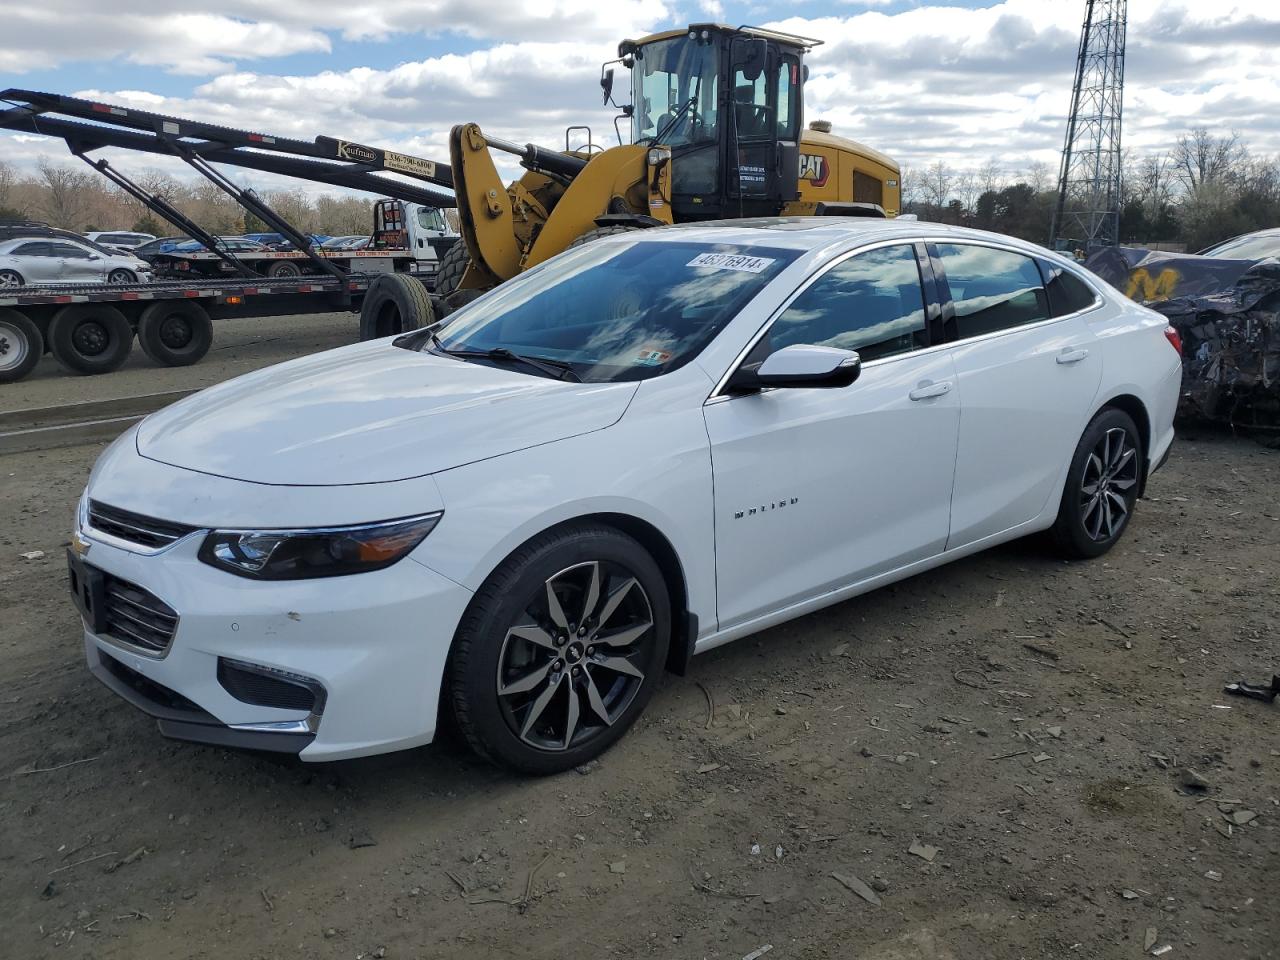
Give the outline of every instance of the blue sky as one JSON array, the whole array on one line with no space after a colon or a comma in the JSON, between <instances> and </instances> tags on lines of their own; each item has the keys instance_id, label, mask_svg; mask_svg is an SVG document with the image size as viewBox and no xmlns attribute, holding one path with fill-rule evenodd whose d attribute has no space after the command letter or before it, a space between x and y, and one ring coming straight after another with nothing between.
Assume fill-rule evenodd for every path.
<instances>
[{"instance_id":1,"label":"blue sky","mask_svg":"<svg viewBox=\"0 0 1280 960\"><path fill-rule=\"evenodd\" d=\"M708 19L773 25L827 41L813 52L805 116L832 120L837 133L867 142L917 169L941 160L958 169L995 165L1014 173L1034 164L1057 165L1084 0L914 0L723 4L710 0L227 0L207 9L187 3L158 14L154 0L42 0L41 4L9 5L0 44L0 85L66 92L290 136L336 135L442 158L449 126L472 119L497 136L555 145L569 123L590 123L601 137L611 130L611 113L601 109L596 84L600 65L623 37ZM1179 134L1201 124L1222 133L1238 131L1257 153L1280 153L1280 3L1269 0L1131 0L1125 143L1137 155L1167 150ZM63 145L0 133L0 161L27 170L42 156L66 157Z\"/></svg>"}]
</instances>

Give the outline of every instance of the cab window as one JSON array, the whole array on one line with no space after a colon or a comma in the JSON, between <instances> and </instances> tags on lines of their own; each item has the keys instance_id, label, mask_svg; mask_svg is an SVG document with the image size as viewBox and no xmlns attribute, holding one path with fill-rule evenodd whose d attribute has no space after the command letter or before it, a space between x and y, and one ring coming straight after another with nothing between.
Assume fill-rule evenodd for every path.
<instances>
[{"instance_id":1,"label":"cab window","mask_svg":"<svg viewBox=\"0 0 1280 960\"><path fill-rule=\"evenodd\" d=\"M937 248L955 309L955 326L957 339L965 339L1050 319L1047 295L1035 260L1022 254L974 244L938 243Z\"/></svg>"},{"instance_id":2,"label":"cab window","mask_svg":"<svg viewBox=\"0 0 1280 960\"><path fill-rule=\"evenodd\" d=\"M778 139L785 141L797 141L800 116L798 97L800 67L797 59L785 56L780 62L777 73L776 94Z\"/></svg>"},{"instance_id":3,"label":"cab window","mask_svg":"<svg viewBox=\"0 0 1280 960\"><path fill-rule=\"evenodd\" d=\"M795 344L822 345L858 351L865 361L908 353L926 344L924 303L915 251L910 244L898 244L875 249L838 262L800 294L779 316L766 335L767 347L761 352L753 351L751 361L762 360L771 352Z\"/></svg>"},{"instance_id":4,"label":"cab window","mask_svg":"<svg viewBox=\"0 0 1280 960\"><path fill-rule=\"evenodd\" d=\"M1038 261L1045 283L1051 315L1055 317L1064 316L1087 309L1098 303L1099 297L1085 282L1060 265L1043 260Z\"/></svg>"}]
</instances>

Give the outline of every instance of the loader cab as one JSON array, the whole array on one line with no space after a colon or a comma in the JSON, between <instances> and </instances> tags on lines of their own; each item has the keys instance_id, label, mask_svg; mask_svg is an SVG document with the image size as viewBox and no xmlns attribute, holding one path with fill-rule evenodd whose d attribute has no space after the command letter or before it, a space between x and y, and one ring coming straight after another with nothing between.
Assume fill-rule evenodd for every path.
<instances>
[{"instance_id":1,"label":"loader cab","mask_svg":"<svg viewBox=\"0 0 1280 960\"><path fill-rule=\"evenodd\" d=\"M676 222L732 216L772 215L798 197L799 149L802 121L803 54L820 41L750 27L736 28L713 24L693 24L687 29L620 43L619 55L632 74L632 143L670 147L672 211Z\"/></svg>"}]
</instances>

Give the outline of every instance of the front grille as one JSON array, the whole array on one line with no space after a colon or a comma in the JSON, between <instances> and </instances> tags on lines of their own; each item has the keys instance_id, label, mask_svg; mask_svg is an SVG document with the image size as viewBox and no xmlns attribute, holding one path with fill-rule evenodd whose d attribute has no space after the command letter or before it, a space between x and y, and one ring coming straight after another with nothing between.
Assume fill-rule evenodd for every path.
<instances>
[{"instance_id":1,"label":"front grille","mask_svg":"<svg viewBox=\"0 0 1280 960\"><path fill-rule=\"evenodd\" d=\"M100 652L98 658L105 669L129 688L150 706L173 712L193 714L192 720L196 722L204 722L204 718L213 719L195 703L173 690L154 681L117 660L113 657ZM156 713L154 709L148 712Z\"/></svg>"},{"instance_id":2,"label":"front grille","mask_svg":"<svg viewBox=\"0 0 1280 960\"><path fill-rule=\"evenodd\" d=\"M178 622L178 615L172 608L144 589L127 581L108 574L104 576L104 618L107 625L103 633L152 653L165 653L173 638Z\"/></svg>"},{"instance_id":3,"label":"front grille","mask_svg":"<svg viewBox=\"0 0 1280 960\"><path fill-rule=\"evenodd\" d=\"M292 710L304 710L318 715L323 712L324 690L316 681L261 666L220 658L217 667L217 676L220 684L234 698L244 703L261 706Z\"/></svg>"},{"instance_id":4,"label":"front grille","mask_svg":"<svg viewBox=\"0 0 1280 960\"><path fill-rule=\"evenodd\" d=\"M96 530L114 537L149 548L161 548L169 545L200 528L149 517L107 505L95 500L89 500L89 525Z\"/></svg>"}]
</instances>

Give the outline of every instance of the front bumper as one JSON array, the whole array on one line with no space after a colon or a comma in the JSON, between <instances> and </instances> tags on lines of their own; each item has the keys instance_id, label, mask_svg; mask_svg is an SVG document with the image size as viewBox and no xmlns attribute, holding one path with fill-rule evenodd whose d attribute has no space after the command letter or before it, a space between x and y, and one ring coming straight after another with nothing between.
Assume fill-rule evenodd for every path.
<instances>
[{"instance_id":1,"label":"front bumper","mask_svg":"<svg viewBox=\"0 0 1280 960\"><path fill-rule=\"evenodd\" d=\"M334 760L401 749L430 742L434 735L442 675L453 634L472 593L409 557L385 569L348 577L279 582L256 582L209 567L196 557L204 532L194 533L156 554L138 553L94 536L92 530L79 533L87 545L80 562L149 592L178 614L171 642L165 651L146 650L107 630L96 633L85 623L84 644L90 670L109 688L156 719L164 735L201 742L296 753L304 760ZM319 710L277 707L244 701L245 691L225 681L227 664L245 665L303 680L318 692Z\"/></svg>"}]
</instances>

